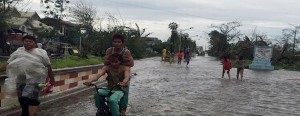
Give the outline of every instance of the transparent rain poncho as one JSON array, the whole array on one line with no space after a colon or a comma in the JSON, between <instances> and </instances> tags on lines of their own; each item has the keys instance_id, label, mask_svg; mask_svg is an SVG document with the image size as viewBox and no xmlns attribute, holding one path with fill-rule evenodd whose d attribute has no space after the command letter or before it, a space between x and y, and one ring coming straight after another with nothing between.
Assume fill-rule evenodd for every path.
<instances>
[{"instance_id":1,"label":"transparent rain poncho","mask_svg":"<svg viewBox=\"0 0 300 116\"><path fill-rule=\"evenodd\" d=\"M6 96L15 96L16 90L16 83L24 83L28 84L33 83L44 83L48 73L47 67L42 63L43 58L38 58L40 57L31 54L25 51L19 50L18 50L12 55L16 55L16 58L9 63L7 67L7 71L6 72L8 77L5 81L4 85Z\"/></svg>"}]
</instances>

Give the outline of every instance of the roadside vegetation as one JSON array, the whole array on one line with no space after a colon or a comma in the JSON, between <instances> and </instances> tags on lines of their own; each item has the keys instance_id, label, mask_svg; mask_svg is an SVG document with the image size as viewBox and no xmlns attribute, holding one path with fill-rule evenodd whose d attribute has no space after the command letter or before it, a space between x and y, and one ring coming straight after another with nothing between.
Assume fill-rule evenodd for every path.
<instances>
[{"instance_id":1,"label":"roadside vegetation","mask_svg":"<svg viewBox=\"0 0 300 116\"><path fill-rule=\"evenodd\" d=\"M65 56L61 59L51 59L51 63L52 63L51 65L53 69L66 68L76 67L80 66L84 66L93 65L102 64L102 57L89 57L88 59L79 57L77 56L65 55L67 56Z\"/></svg>"}]
</instances>

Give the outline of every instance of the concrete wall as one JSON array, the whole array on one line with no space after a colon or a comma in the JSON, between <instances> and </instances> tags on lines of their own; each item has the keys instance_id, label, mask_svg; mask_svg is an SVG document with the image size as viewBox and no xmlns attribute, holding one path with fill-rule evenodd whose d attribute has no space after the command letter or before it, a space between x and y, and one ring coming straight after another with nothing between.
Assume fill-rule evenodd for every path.
<instances>
[{"instance_id":1,"label":"concrete wall","mask_svg":"<svg viewBox=\"0 0 300 116\"><path fill-rule=\"evenodd\" d=\"M75 88L74 87L83 85L84 80L90 79L91 78L96 74L99 72L102 67L102 65L95 65L91 66L88 66L72 68L63 69L55 70L53 71L54 75L55 81L56 82L53 88L53 92L49 94L54 94L60 92L62 92L71 88ZM16 94L12 94L14 95L11 97L6 96L4 92L5 90L4 91L5 88L0 86L1 91L0 92L0 109L1 109L5 107L10 107L17 106L19 105Z\"/></svg>"}]
</instances>

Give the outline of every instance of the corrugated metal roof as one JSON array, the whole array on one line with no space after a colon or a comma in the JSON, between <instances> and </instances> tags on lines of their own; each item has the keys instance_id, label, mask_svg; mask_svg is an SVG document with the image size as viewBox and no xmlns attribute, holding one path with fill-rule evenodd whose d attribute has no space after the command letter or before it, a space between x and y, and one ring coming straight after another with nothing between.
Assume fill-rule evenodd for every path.
<instances>
[{"instance_id":1,"label":"corrugated metal roof","mask_svg":"<svg viewBox=\"0 0 300 116\"><path fill-rule=\"evenodd\" d=\"M30 18L32 20L40 20L41 19L39 15L35 12L20 12L21 16L19 17Z\"/></svg>"},{"instance_id":2,"label":"corrugated metal roof","mask_svg":"<svg viewBox=\"0 0 300 116\"><path fill-rule=\"evenodd\" d=\"M36 13L34 12L20 12L22 18L23 17L30 18L31 17Z\"/></svg>"},{"instance_id":3,"label":"corrugated metal roof","mask_svg":"<svg viewBox=\"0 0 300 116\"><path fill-rule=\"evenodd\" d=\"M8 22L10 24L14 26L20 26L25 24L28 20L27 18L23 18L13 17L9 19Z\"/></svg>"},{"instance_id":4,"label":"corrugated metal roof","mask_svg":"<svg viewBox=\"0 0 300 116\"><path fill-rule=\"evenodd\" d=\"M31 23L34 28L37 28L42 29L40 28L49 29L53 29L53 27L47 25L39 21L35 20L34 20L32 21L31 22Z\"/></svg>"}]
</instances>

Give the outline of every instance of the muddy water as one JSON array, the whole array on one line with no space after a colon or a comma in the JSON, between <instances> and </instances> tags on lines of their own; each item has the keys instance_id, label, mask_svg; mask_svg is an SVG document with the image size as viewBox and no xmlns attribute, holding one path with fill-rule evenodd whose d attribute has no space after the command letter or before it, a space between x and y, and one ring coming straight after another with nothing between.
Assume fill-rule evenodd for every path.
<instances>
[{"instance_id":1,"label":"muddy water","mask_svg":"<svg viewBox=\"0 0 300 116\"><path fill-rule=\"evenodd\" d=\"M252 115L257 116L261 115L268 116L300 116L300 72L286 71L273 71L269 72L245 70L244 81L237 81L235 77L236 70L234 67L231 71L232 80L228 80L227 76L221 80L221 64L212 57L197 57L192 59L188 68L184 64L180 65L174 64L171 65L167 63L163 64L159 61L161 58L152 58L135 61L135 65L131 72L138 74L132 78L130 89L128 114L134 116L191 116L212 115L231 116ZM39 116L91 116L95 115L96 109L92 98L93 90L91 90L69 97L53 103L40 106Z\"/></svg>"},{"instance_id":2,"label":"muddy water","mask_svg":"<svg viewBox=\"0 0 300 116\"><path fill-rule=\"evenodd\" d=\"M184 65L168 64L163 64L159 62L159 58L155 58L137 61L133 71L139 74L132 79L129 107L130 105L129 111L131 115L155 115L159 116L164 115L172 116L177 115L195 116L202 115L238 115L236 116L247 115L300 115L300 72L284 71L275 71L269 72L245 70L245 76L243 81L237 81L235 77L236 69L231 70L231 81L227 78L221 79L221 65L214 58L208 57L197 57L192 60L190 65L188 68Z\"/></svg>"}]
</instances>

